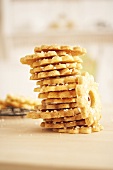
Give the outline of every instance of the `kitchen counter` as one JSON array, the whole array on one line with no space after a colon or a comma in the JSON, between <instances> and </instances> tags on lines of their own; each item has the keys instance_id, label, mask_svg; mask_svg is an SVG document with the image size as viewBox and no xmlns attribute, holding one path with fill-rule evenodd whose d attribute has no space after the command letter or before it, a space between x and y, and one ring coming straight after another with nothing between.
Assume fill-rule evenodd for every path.
<instances>
[{"instance_id":1,"label":"kitchen counter","mask_svg":"<svg viewBox=\"0 0 113 170\"><path fill-rule=\"evenodd\" d=\"M100 132L96 132L91 134L69 134L57 133L42 129L39 125L41 120L34 120L25 118L7 119L0 119L0 170L32 170L40 169L41 170L51 170L51 169L55 170L60 169L58 170L75 169L84 170L88 169L93 170L103 170L107 169L108 170L113 169L113 108L105 108L103 111L103 117L100 123L104 126L104 130Z\"/></svg>"}]
</instances>

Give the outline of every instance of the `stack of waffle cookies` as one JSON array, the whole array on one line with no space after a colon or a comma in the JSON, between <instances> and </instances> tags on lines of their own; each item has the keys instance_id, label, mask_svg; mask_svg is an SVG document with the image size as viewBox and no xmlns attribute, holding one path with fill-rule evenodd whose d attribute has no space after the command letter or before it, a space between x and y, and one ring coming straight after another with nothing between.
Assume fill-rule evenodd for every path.
<instances>
[{"instance_id":1,"label":"stack of waffle cookies","mask_svg":"<svg viewBox=\"0 0 113 170\"><path fill-rule=\"evenodd\" d=\"M36 85L38 85L34 89L35 92L38 92L38 96L41 100L41 104L34 107L36 111L29 112L27 116L35 119L42 118L43 120L40 126L47 129L51 129L56 132L72 133L90 133L99 131L103 129L99 122L101 115L101 107L100 100L98 92L98 85L94 80L93 76L86 72L82 73L82 59L79 57L86 54L86 49L79 47L65 46L51 45L44 45L34 48L34 54L26 56L20 59L21 63L30 65L31 69L30 70L31 75L30 80L37 80Z\"/></svg>"}]
</instances>

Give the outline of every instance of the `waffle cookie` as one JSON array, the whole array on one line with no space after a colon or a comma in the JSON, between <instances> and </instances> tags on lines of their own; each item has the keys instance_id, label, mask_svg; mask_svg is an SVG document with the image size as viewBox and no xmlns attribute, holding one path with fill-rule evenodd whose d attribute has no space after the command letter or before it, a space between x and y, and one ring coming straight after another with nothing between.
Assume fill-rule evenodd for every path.
<instances>
[{"instance_id":1,"label":"waffle cookie","mask_svg":"<svg viewBox=\"0 0 113 170\"><path fill-rule=\"evenodd\" d=\"M31 74L33 75L29 78L32 80L36 80L45 79L51 77L64 76L75 75L80 73L79 70L78 70L74 68L71 69L65 68L66 69L56 70L44 72L41 72L37 74Z\"/></svg>"},{"instance_id":2,"label":"waffle cookie","mask_svg":"<svg viewBox=\"0 0 113 170\"><path fill-rule=\"evenodd\" d=\"M67 68L70 69L74 68L79 70L83 68L82 67L81 63L68 63L64 64L60 63L61 64L53 64L55 65L51 64L50 64L44 67L40 67L40 65L38 68L38 66L32 69L30 69L30 73L32 74L46 71L59 70Z\"/></svg>"},{"instance_id":3,"label":"waffle cookie","mask_svg":"<svg viewBox=\"0 0 113 170\"><path fill-rule=\"evenodd\" d=\"M60 128L65 128L77 126L84 126L85 124L85 120L79 120L75 121L63 122L56 123L52 122L43 122L41 123L41 127L49 128L53 128L51 129L55 128L59 129Z\"/></svg>"},{"instance_id":4,"label":"waffle cookie","mask_svg":"<svg viewBox=\"0 0 113 170\"><path fill-rule=\"evenodd\" d=\"M80 112L79 108L73 108L75 109L69 108L71 109L65 109L55 110L57 109L53 110L49 111L50 110L42 111L36 111L38 112L35 111L29 112L27 116L27 117L37 119L38 118L47 119L56 118L60 118L70 116L75 116L79 114L80 114Z\"/></svg>"},{"instance_id":5,"label":"waffle cookie","mask_svg":"<svg viewBox=\"0 0 113 170\"><path fill-rule=\"evenodd\" d=\"M76 126L72 128L53 128L53 131L56 132L62 133L77 134L89 134L93 132L98 132L102 130L103 130L103 126L101 124L97 124L90 127L86 126Z\"/></svg>"},{"instance_id":6,"label":"waffle cookie","mask_svg":"<svg viewBox=\"0 0 113 170\"><path fill-rule=\"evenodd\" d=\"M51 51L47 51L49 52L34 53L36 54L27 55L24 57L20 59L21 63L31 65L32 68L32 63L38 60L41 62L46 61L50 61L49 59L53 59L51 61L54 60L52 61L56 62L60 59L60 60L64 60L65 61L67 60L69 60L69 63L70 61L71 63L75 57L76 62L77 61L81 61L79 62L83 61L76 55L75 56L74 54L74 58L68 53L68 54L64 51L57 51L59 52ZM66 60L65 60L64 59L65 56L65 58ZM59 58L60 56L61 58ZM79 53L78 54L79 56Z\"/></svg>"},{"instance_id":7,"label":"waffle cookie","mask_svg":"<svg viewBox=\"0 0 113 170\"><path fill-rule=\"evenodd\" d=\"M29 98L27 98L23 96L18 96L14 95L16 96L8 94L6 97L5 101L4 101L6 106L9 107L19 108L34 109L34 105L35 107L38 103L39 105L39 101L34 100Z\"/></svg>"},{"instance_id":8,"label":"waffle cookie","mask_svg":"<svg viewBox=\"0 0 113 170\"><path fill-rule=\"evenodd\" d=\"M52 104L42 105L44 104L40 105L37 105L35 108L35 109L40 110L56 110L63 109L76 108L77 107L77 103L63 103L59 104Z\"/></svg>"},{"instance_id":9,"label":"waffle cookie","mask_svg":"<svg viewBox=\"0 0 113 170\"><path fill-rule=\"evenodd\" d=\"M6 105L5 100L4 102L1 98L0 101L0 110L6 108Z\"/></svg>"},{"instance_id":10,"label":"waffle cookie","mask_svg":"<svg viewBox=\"0 0 113 170\"><path fill-rule=\"evenodd\" d=\"M41 93L38 94L38 98L48 98L46 99L51 98L55 98L53 99L59 98L60 99L65 98L69 98L76 97L76 93L75 90L66 90L62 91L56 91L52 92L51 90L51 92Z\"/></svg>"},{"instance_id":11,"label":"waffle cookie","mask_svg":"<svg viewBox=\"0 0 113 170\"><path fill-rule=\"evenodd\" d=\"M45 67L49 65L50 65L50 63L53 65L61 63L60 64L74 63L74 62L78 63L82 63L83 61L79 56L73 57L71 55L71 58L68 54L68 56L64 57L66 56L57 56L47 59L46 58L42 60L40 60L33 62L27 62L28 66L29 64L31 68L41 67Z\"/></svg>"},{"instance_id":12,"label":"waffle cookie","mask_svg":"<svg viewBox=\"0 0 113 170\"><path fill-rule=\"evenodd\" d=\"M66 54L67 55L62 56L64 55L60 56L56 55L58 56L54 56L47 58L46 57L41 59L37 59L33 60L35 59L30 60L29 58L29 60L25 60L25 58L21 58L21 62L24 64L28 64L29 65L33 68L40 66L45 66L51 63L52 64L67 63L75 63L73 62L82 63L83 62L81 58L78 56L73 56Z\"/></svg>"},{"instance_id":13,"label":"waffle cookie","mask_svg":"<svg viewBox=\"0 0 113 170\"><path fill-rule=\"evenodd\" d=\"M49 92L54 91L52 92L59 91L70 90L75 89L76 85L75 83L69 83L71 84L66 84L54 86L55 85L49 86L41 86L34 89L35 92L40 92L44 93L45 92Z\"/></svg>"},{"instance_id":14,"label":"waffle cookie","mask_svg":"<svg viewBox=\"0 0 113 170\"><path fill-rule=\"evenodd\" d=\"M42 104L53 104L66 103L71 103L76 102L76 98L65 98L61 99L57 98L53 99L55 98L49 98L51 99L47 98L49 99L44 99L42 100Z\"/></svg>"},{"instance_id":15,"label":"waffle cookie","mask_svg":"<svg viewBox=\"0 0 113 170\"><path fill-rule=\"evenodd\" d=\"M63 46L55 45L41 45L43 46L38 46L34 48L34 52L38 52L45 51L43 52L54 51L58 51L56 52L61 51L65 51L67 53L71 53L71 55L80 55L80 56L86 53L86 49L76 46L72 47L74 46L68 46L64 45L66 46L61 45Z\"/></svg>"},{"instance_id":16,"label":"waffle cookie","mask_svg":"<svg viewBox=\"0 0 113 170\"><path fill-rule=\"evenodd\" d=\"M34 87L34 92L38 92L38 96L41 100L41 104L35 105L35 111L32 111L27 114L27 118L39 119L39 118L43 119L40 125L43 128L50 129L55 132L68 133L74 134L83 133L88 134L94 132L98 132L103 129L99 122L101 118L101 105L100 98L98 92L98 84L94 80L93 76L87 72L83 73L82 70L82 60L80 56L86 54L86 50L84 48L72 46L47 45L41 45L43 46L38 46L34 48L34 54L26 56L20 59L22 64L26 64L30 66L30 80L37 80L35 89Z\"/></svg>"},{"instance_id":17,"label":"waffle cookie","mask_svg":"<svg viewBox=\"0 0 113 170\"><path fill-rule=\"evenodd\" d=\"M36 82L36 84L41 86L44 85L54 85L65 84L69 83L67 84L73 83L77 83L78 82L77 77L77 75L73 75L75 76L67 76L63 77L65 76L60 77L60 76L54 78L44 79Z\"/></svg>"}]
</instances>

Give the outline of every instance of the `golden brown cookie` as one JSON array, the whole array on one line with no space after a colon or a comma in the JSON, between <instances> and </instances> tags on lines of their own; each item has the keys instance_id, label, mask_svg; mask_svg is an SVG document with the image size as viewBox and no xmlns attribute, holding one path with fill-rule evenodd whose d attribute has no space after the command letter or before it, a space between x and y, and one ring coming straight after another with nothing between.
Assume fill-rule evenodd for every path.
<instances>
[{"instance_id":1,"label":"golden brown cookie","mask_svg":"<svg viewBox=\"0 0 113 170\"><path fill-rule=\"evenodd\" d=\"M54 51L50 51L46 52L41 51L41 52L29 55L25 55L27 56L21 58L20 61L22 64L31 64L36 61L42 59L51 57L59 55Z\"/></svg>"},{"instance_id":2,"label":"golden brown cookie","mask_svg":"<svg viewBox=\"0 0 113 170\"><path fill-rule=\"evenodd\" d=\"M0 99L0 110L6 108L6 104L4 100Z\"/></svg>"},{"instance_id":3,"label":"golden brown cookie","mask_svg":"<svg viewBox=\"0 0 113 170\"><path fill-rule=\"evenodd\" d=\"M86 54L86 49L76 46L69 46L63 45L65 46L61 45L63 46L55 45L41 45L43 46L38 46L34 48L35 53L36 52L45 51L43 52L52 51L57 51L55 52L60 51L65 51L67 53L71 53L73 55L81 55Z\"/></svg>"},{"instance_id":4,"label":"golden brown cookie","mask_svg":"<svg viewBox=\"0 0 113 170\"><path fill-rule=\"evenodd\" d=\"M27 55L26 56L21 58L20 61L22 64L27 64L32 63L38 59L38 58L42 58L46 56L45 55L44 52L39 53L35 54Z\"/></svg>"},{"instance_id":5,"label":"golden brown cookie","mask_svg":"<svg viewBox=\"0 0 113 170\"><path fill-rule=\"evenodd\" d=\"M77 114L73 116L69 116L57 118L44 119L44 121L49 122L65 122L78 120L82 120L82 118L81 114Z\"/></svg>"},{"instance_id":6,"label":"golden brown cookie","mask_svg":"<svg viewBox=\"0 0 113 170\"><path fill-rule=\"evenodd\" d=\"M98 87L96 83L95 84L93 76L89 75L88 73L84 73L83 75L78 77L78 85L76 87L77 102L78 106L81 110L82 117L92 124L96 121L100 119L101 115L101 109L100 98L97 91Z\"/></svg>"},{"instance_id":7,"label":"golden brown cookie","mask_svg":"<svg viewBox=\"0 0 113 170\"><path fill-rule=\"evenodd\" d=\"M97 124L97 125L89 127L85 126L81 126L80 128L80 126L76 126L71 128L63 128L59 129L57 128L53 128L53 131L56 132L63 133L76 134L80 134L78 133L85 134L89 134L93 132L98 132L102 130L103 130L103 126L99 124Z\"/></svg>"},{"instance_id":8,"label":"golden brown cookie","mask_svg":"<svg viewBox=\"0 0 113 170\"><path fill-rule=\"evenodd\" d=\"M30 73L32 74L46 71L58 70L67 68L71 69L74 68L79 70L83 68L82 67L81 63L68 63L64 64L58 63L60 64L54 64L56 65L50 64L44 67L36 67L32 69L30 69Z\"/></svg>"},{"instance_id":9,"label":"golden brown cookie","mask_svg":"<svg viewBox=\"0 0 113 170\"><path fill-rule=\"evenodd\" d=\"M91 112L87 118L85 118L86 124L91 125L98 122L101 118L102 117L101 113L97 112L93 115Z\"/></svg>"},{"instance_id":10,"label":"golden brown cookie","mask_svg":"<svg viewBox=\"0 0 113 170\"><path fill-rule=\"evenodd\" d=\"M37 82L36 84L41 86L44 85L54 85L61 84L65 84L69 83L67 84L72 83L78 83L78 79L77 78L78 75L73 75L75 76L70 76L60 77L60 76L55 78L51 78L38 81Z\"/></svg>"},{"instance_id":11,"label":"golden brown cookie","mask_svg":"<svg viewBox=\"0 0 113 170\"><path fill-rule=\"evenodd\" d=\"M47 86L43 86L35 88L34 87L34 92L39 92L44 93L45 92L49 92L54 91L52 92L58 91L71 90L76 88L76 84L75 83L71 83L69 84L59 85Z\"/></svg>"},{"instance_id":12,"label":"golden brown cookie","mask_svg":"<svg viewBox=\"0 0 113 170\"><path fill-rule=\"evenodd\" d=\"M39 105L35 106L35 109L38 110L43 110L41 111L46 110L54 110L63 109L76 108L77 107L77 103L65 103L67 104L62 103L60 104L55 104L43 105Z\"/></svg>"},{"instance_id":13,"label":"golden brown cookie","mask_svg":"<svg viewBox=\"0 0 113 170\"><path fill-rule=\"evenodd\" d=\"M42 52L34 53L36 54L26 55L26 56L21 58L20 61L22 64L26 64L31 63L32 65L32 63L41 59L45 59L50 58L56 56L62 56L66 55L64 56L68 55L70 54L68 54L64 51L56 51L58 52L54 51L49 51L45 52L41 51Z\"/></svg>"},{"instance_id":14,"label":"golden brown cookie","mask_svg":"<svg viewBox=\"0 0 113 170\"><path fill-rule=\"evenodd\" d=\"M77 126L81 126L85 125L85 121L83 120L76 120L78 121L67 122L63 123L65 122L55 123L51 122L53 123L43 122L42 121L40 126L46 128L59 128L57 129L62 128L64 128Z\"/></svg>"},{"instance_id":15,"label":"golden brown cookie","mask_svg":"<svg viewBox=\"0 0 113 170\"><path fill-rule=\"evenodd\" d=\"M36 62L31 61L31 65L29 61L29 63L32 68L44 66L51 64L56 64L63 63L61 64L65 63L63 64L70 63L76 63L74 62L78 63L82 63L84 61L78 56L64 55L66 56L55 56L50 58L46 58L35 61Z\"/></svg>"},{"instance_id":16,"label":"golden brown cookie","mask_svg":"<svg viewBox=\"0 0 113 170\"><path fill-rule=\"evenodd\" d=\"M63 128L57 129L59 128L54 128L52 129L54 132L63 133L75 134L79 134L79 128L81 127L78 126L74 126L76 127L67 128Z\"/></svg>"},{"instance_id":17,"label":"golden brown cookie","mask_svg":"<svg viewBox=\"0 0 113 170\"><path fill-rule=\"evenodd\" d=\"M24 101L22 98L22 102L20 97L20 99L14 96L8 95L7 96L5 100L7 106L16 107L21 108Z\"/></svg>"},{"instance_id":18,"label":"golden brown cookie","mask_svg":"<svg viewBox=\"0 0 113 170\"><path fill-rule=\"evenodd\" d=\"M58 55L58 56L62 56L65 55L63 56L70 55L75 56L79 55L78 56L82 55L86 53L86 50L83 48L78 47L64 46L55 46L57 45L50 46L42 45L41 47L37 47L34 49L35 53L36 54L26 55L26 56L21 58L20 61L22 64L26 64L30 65L31 64L35 61L40 59L47 58Z\"/></svg>"},{"instance_id":19,"label":"golden brown cookie","mask_svg":"<svg viewBox=\"0 0 113 170\"><path fill-rule=\"evenodd\" d=\"M39 104L39 103L38 99L37 101L29 98L27 98L23 96L16 96L8 94L6 97L5 102L6 106L16 107L19 108L34 109L34 106L38 104Z\"/></svg>"},{"instance_id":20,"label":"golden brown cookie","mask_svg":"<svg viewBox=\"0 0 113 170\"><path fill-rule=\"evenodd\" d=\"M80 71L76 69L72 68L74 69L70 69L66 68L67 69L62 69L58 71L59 70L55 70L46 72L41 72L37 74L32 74L30 78L30 80L38 80L47 78L52 77L62 76L66 75L64 76L72 75L76 75L80 73Z\"/></svg>"},{"instance_id":21,"label":"golden brown cookie","mask_svg":"<svg viewBox=\"0 0 113 170\"><path fill-rule=\"evenodd\" d=\"M68 90L66 91L62 91L52 92L40 93L38 94L38 98L61 98L59 99L66 98L71 98L76 97L76 91L74 90Z\"/></svg>"},{"instance_id":22,"label":"golden brown cookie","mask_svg":"<svg viewBox=\"0 0 113 170\"><path fill-rule=\"evenodd\" d=\"M71 103L76 102L76 98L67 98L59 99L55 98L57 99L51 98L50 99L48 98L41 101L43 102L40 103L45 104L56 104L60 103L58 104L63 103Z\"/></svg>"},{"instance_id":23,"label":"golden brown cookie","mask_svg":"<svg viewBox=\"0 0 113 170\"><path fill-rule=\"evenodd\" d=\"M40 119L39 118L45 119L58 118L70 116L74 116L80 114L80 112L79 108L75 108L73 109L67 109L57 110L59 111L55 110L50 111L46 110L45 112L37 111L38 112L35 111L29 112L27 115L28 118Z\"/></svg>"}]
</instances>

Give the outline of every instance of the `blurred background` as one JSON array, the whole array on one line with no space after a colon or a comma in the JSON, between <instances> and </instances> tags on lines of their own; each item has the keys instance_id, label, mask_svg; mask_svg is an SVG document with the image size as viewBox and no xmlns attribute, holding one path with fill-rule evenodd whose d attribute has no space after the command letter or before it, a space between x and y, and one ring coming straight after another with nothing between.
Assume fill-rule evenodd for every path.
<instances>
[{"instance_id":1,"label":"blurred background","mask_svg":"<svg viewBox=\"0 0 113 170\"><path fill-rule=\"evenodd\" d=\"M8 94L15 94L27 96L35 98L37 97L37 94L32 91L35 86L35 82L29 80L29 67L20 63L20 58L28 54L32 54L33 50L36 45L47 44L54 44L79 45L87 49L87 55L83 58L84 62L84 68L92 74L94 75L95 79L99 84L99 90L103 104L111 106L113 105L113 38L113 0L0 0L0 98L4 98Z\"/></svg>"}]
</instances>

